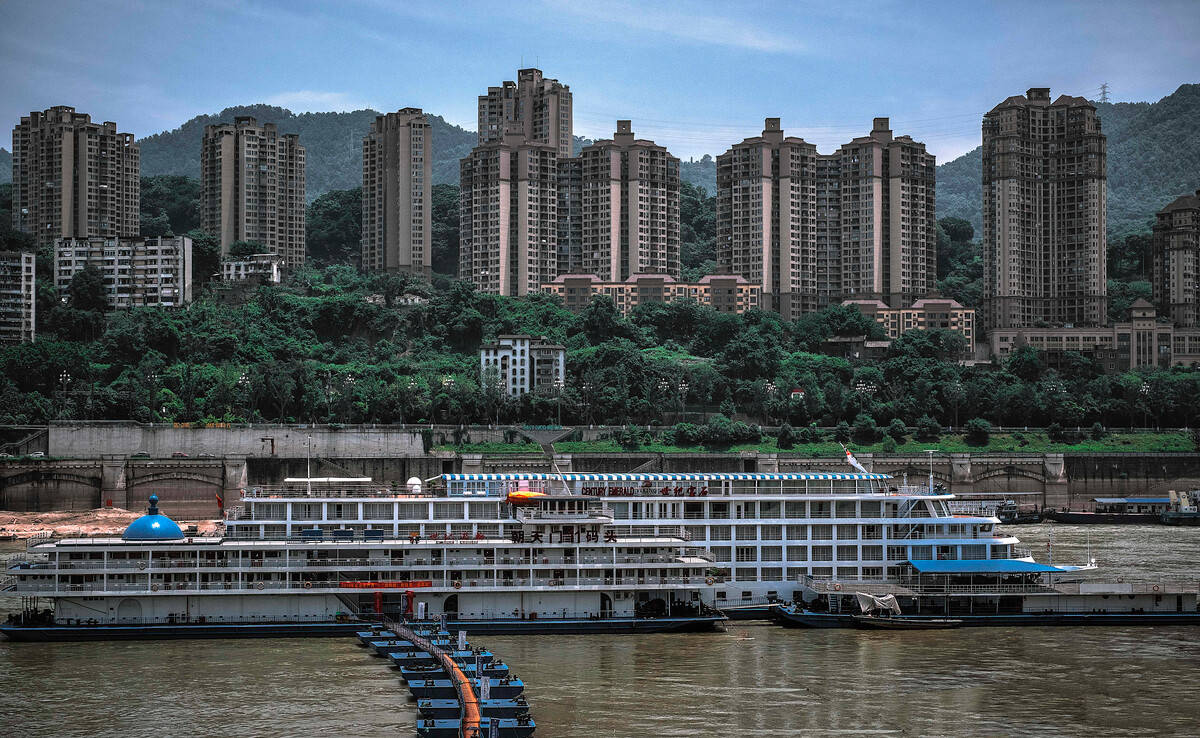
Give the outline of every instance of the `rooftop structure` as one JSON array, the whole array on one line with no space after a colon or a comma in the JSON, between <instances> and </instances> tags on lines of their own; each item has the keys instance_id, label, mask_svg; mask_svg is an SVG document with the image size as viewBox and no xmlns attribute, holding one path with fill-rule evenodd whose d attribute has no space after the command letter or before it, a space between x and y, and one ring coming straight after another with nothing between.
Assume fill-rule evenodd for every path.
<instances>
[{"instance_id":1,"label":"rooftop structure","mask_svg":"<svg viewBox=\"0 0 1200 738\"><path fill-rule=\"evenodd\" d=\"M676 300L690 300L726 313L741 313L758 307L761 288L738 275L705 275L697 283L681 282L666 274L636 274L623 281L610 282L590 274L561 274L551 282L542 285L542 291L560 296L566 309L579 312L587 307L593 297L601 295L610 297L620 311L628 316L638 305L655 302L670 302Z\"/></svg>"}]
</instances>

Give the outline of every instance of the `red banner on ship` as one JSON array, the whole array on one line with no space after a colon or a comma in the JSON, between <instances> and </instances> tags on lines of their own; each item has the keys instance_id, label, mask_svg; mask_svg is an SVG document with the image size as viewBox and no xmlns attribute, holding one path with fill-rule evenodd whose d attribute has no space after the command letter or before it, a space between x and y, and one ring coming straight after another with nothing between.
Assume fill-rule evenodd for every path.
<instances>
[{"instance_id":1,"label":"red banner on ship","mask_svg":"<svg viewBox=\"0 0 1200 738\"><path fill-rule=\"evenodd\" d=\"M375 582L367 581L344 581L339 583L340 588L382 589L387 588L404 589L421 588L428 588L433 586L433 582L429 579L424 581L379 581Z\"/></svg>"}]
</instances>

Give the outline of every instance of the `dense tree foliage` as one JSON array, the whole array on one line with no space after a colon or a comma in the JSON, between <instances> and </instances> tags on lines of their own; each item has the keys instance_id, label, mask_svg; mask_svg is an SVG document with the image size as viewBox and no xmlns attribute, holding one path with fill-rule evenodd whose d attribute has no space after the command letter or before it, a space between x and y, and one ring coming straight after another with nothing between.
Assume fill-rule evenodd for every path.
<instances>
[{"instance_id":1,"label":"dense tree foliage","mask_svg":"<svg viewBox=\"0 0 1200 738\"><path fill-rule=\"evenodd\" d=\"M705 440L758 438L754 423L788 423L798 443L810 442L812 424L842 427L839 436L865 438L899 435L898 419L924 440L939 433L937 426L979 418L996 425L1128 426L1152 417L1158 424L1194 425L1200 401L1200 372L1181 369L1103 375L1083 356L1059 372L1045 368L1034 351L1019 351L1001 368L962 368L947 358L960 348L958 336L940 331L906 333L879 362L853 362L816 353L825 337L870 333L878 328L855 310L839 306L792 323L770 313L724 314L688 301L640 306L626 319L607 298L597 298L581 315L573 315L546 294L517 299L480 294L457 281L441 291L398 275L362 276L346 265L298 270L283 286L259 288L247 305L233 306L202 299L186 311L150 308L104 312L97 286L81 275L72 285L68 301L48 311L38 343L7 346L0 353L0 423L42 422L55 418L130 418L143 421L260 420L351 422L558 422L623 424L674 423L686 413L720 413L724 418L694 426ZM563 391L506 399L478 376L479 343L504 333L538 333L568 347L568 381ZM409 291L427 296L427 303L407 305L394 298Z\"/></svg>"},{"instance_id":2,"label":"dense tree foliage","mask_svg":"<svg viewBox=\"0 0 1200 738\"><path fill-rule=\"evenodd\" d=\"M432 269L435 273L453 276L458 273L459 243L459 186L450 184L435 184L431 194L432 204L431 223Z\"/></svg>"},{"instance_id":3,"label":"dense tree foliage","mask_svg":"<svg viewBox=\"0 0 1200 738\"><path fill-rule=\"evenodd\" d=\"M191 177L176 175L161 175L141 178L140 220L141 224L141 235L151 237L180 234L184 234L200 227L200 181Z\"/></svg>"},{"instance_id":4,"label":"dense tree foliage","mask_svg":"<svg viewBox=\"0 0 1200 738\"><path fill-rule=\"evenodd\" d=\"M309 205L306 212L306 245L308 258L318 265L346 264L357 265L361 260L362 193L360 187L348 190L335 190L324 193Z\"/></svg>"},{"instance_id":5,"label":"dense tree foliage","mask_svg":"<svg viewBox=\"0 0 1200 738\"><path fill-rule=\"evenodd\" d=\"M695 281L704 275L714 273L716 269L716 198L705 187L695 186L685 181L681 183L680 207L680 252L683 281Z\"/></svg>"},{"instance_id":6,"label":"dense tree foliage","mask_svg":"<svg viewBox=\"0 0 1200 738\"><path fill-rule=\"evenodd\" d=\"M938 220L937 268L938 288L942 295L953 298L965 306L976 307L981 304L983 296L983 268L979 245L973 241L974 229L970 222L960 218L948 217Z\"/></svg>"}]
</instances>

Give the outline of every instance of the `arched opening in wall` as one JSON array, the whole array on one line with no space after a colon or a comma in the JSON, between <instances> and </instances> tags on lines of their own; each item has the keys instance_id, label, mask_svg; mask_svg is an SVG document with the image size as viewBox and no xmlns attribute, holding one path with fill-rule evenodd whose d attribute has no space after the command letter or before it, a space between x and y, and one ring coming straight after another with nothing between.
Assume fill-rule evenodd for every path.
<instances>
[{"instance_id":1,"label":"arched opening in wall","mask_svg":"<svg viewBox=\"0 0 1200 738\"><path fill-rule=\"evenodd\" d=\"M611 618L613 611L612 599L607 593L600 593L600 614L602 618Z\"/></svg>"},{"instance_id":2,"label":"arched opening in wall","mask_svg":"<svg viewBox=\"0 0 1200 738\"><path fill-rule=\"evenodd\" d=\"M443 612L449 617L457 617L459 610L459 604L458 595L451 595L445 599L443 606Z\"/></svg>"},{"instance_id":3,"label":"arched opening in wall","mask_svg":"<svg viewBox=\"0 0 1200 738\"><path fill-rule=\"evenodd\" d=\"M141 622L142 618L142 606L140 601L136 599L123 599L120 603L117 610L117 618L119 623L126 624L137 624Z\"/></svg>"}]
</instances>

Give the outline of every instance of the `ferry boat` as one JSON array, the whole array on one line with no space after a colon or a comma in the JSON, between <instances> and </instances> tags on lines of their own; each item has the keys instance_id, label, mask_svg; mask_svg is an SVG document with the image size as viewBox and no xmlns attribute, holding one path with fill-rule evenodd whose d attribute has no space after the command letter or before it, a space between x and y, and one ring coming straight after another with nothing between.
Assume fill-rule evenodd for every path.
<instances>
[{"instance_id":1,"label":"ferry boat","mask_svg":"<svg viewBox=\"0 0 1200 738\"><path fill-rule=\"evenodd\" d=\"M1168 525L1200 525L1200 489L1176 493L1175 489L1168 492L1169 505L1161 515L1161 523Z\"/></svg>"},{"instance_id":2,"label":"ferry boat","mask_svg":"<svg viewBox=\"0 0 1200 738\"><path fill-rule=\"evenodd\" d=\"M133 522L120 538L35 539L8 563L2 591L25 598L25 615L0 629L12 639L50 639L345 634L363 630L357 615L376 613L397 619L443 619L447 628L498 633L561 632L644 632L710 628L724 617L717 610L802 597L807 579L884 581L898 577L907 561L1029 559L1016 538L998 529L995 516L955 514L947 506L953 496L941 487L900 484L886 473L677 473L451 474L389 486L366 479L288 479L283 484L248 488L238 507L228 510L221 535L187 537L152 501L147 515Z\"/></svg>"},{"instance_id":3,"label":"ferry boat","mask_svg":"<svg viewBox=\"0 0 1200 738\"><path fill-rule=\"evenodd\" d=\"M1094 507L1093 511L1061 510L1047 509L1042 512L1044 518L1060 523L1085 525L1090 524L1155 524L1160 522L1170 503L1169 498L1145 497L1105 497L1092 499Z\"/></svg>"}]
</instances>

